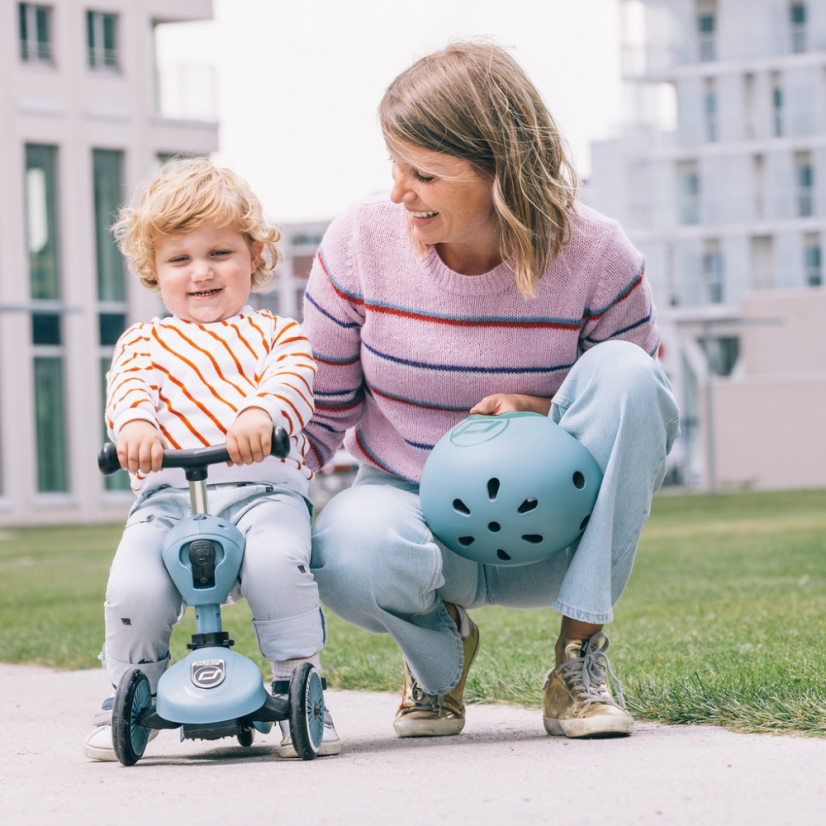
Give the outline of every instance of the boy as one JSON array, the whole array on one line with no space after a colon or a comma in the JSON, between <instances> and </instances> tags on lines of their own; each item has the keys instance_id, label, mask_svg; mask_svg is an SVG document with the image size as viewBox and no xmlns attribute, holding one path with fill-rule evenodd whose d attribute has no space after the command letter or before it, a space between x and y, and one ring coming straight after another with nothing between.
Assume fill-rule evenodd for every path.
<instances>
[{"instance_id":1,"label":"boy","mask_svg":"<svg viewBox=\"0 0 826 826\"><path fill-rule=\"evenodd\" d=\"M278 258L278 231L265 222L260 204L244 180L204 159L168 163L144 192L136 208L123 208L113 230L132 270L149 289L158 290L171 316L131 326L119 339L107 381L106 423L123 468L129 471L136 498L112 565L106 595L103 667L112 686L137 665L147 674L153 694L169 662L168 642L183 603L163 564L161 552L168 531L189 513L189 492L181 469L161 470L163 447L182 449L226 443L232 462L210 469L210 511L236 525L246 537L245 556L233 594L247 598L261 654L272 663L274 693L286 693L285 682L300 663L308 660L320 669L319 652L325 642L325 624L310 566L310 504L306 497L311 473L304 463L305 438L300 431L313 412L312 384L315 368L309 345L296 322L245 306L251 290L271 281ZM106 701L83 745L86 756L98 760L116 760L111 741L112 698ZM272 426L285 427L293 449L284 460L269 455ZM328 712L320 754L338 754L341 745ZM284 724L280 756L297 756Z\"/></svg>"}]
</instances>

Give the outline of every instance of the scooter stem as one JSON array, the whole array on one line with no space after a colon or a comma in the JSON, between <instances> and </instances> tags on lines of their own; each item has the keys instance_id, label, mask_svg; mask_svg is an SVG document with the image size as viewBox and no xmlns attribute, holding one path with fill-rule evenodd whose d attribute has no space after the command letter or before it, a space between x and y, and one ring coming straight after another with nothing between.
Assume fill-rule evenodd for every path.
<instances>
[{"instance_id":1,"label":"scooter stem","mask_svg":"<svg viewBox=\"0 0 826 826\"><path fill-rule=\"evenodd\" d=\"M206 482L204 478L199 480L189 480L189 485L191 508L191 513L194 515L208 513L208 503Z\"/></svg>"}]
</instances>

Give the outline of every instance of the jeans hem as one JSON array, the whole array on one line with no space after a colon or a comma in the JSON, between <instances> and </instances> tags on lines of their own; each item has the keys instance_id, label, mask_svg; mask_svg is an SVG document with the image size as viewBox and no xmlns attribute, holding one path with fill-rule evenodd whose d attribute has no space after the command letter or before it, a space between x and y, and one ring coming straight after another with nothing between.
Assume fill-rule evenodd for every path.
<instances>
[{"instance_id":1,"label":"jeans hem","mask_svg":"<svg viewBox=\"0 0 826 826\"><path fill-rule=\"evenodd\" d=\"M556 600L553 604L553 608L559 613L571 619L592 624L607 624L613 620L613 611L605 613L597 613L574 608Z\"/></svg>"}]
</instances>

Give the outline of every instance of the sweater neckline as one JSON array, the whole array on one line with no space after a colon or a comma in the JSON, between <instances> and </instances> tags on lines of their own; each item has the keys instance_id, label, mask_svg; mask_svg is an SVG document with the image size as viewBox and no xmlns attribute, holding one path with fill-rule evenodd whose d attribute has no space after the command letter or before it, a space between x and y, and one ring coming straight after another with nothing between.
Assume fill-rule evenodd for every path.
<instances>
[{"instance_id":1,"label":"sweater neckline","mask_svg":"<svg viewBox=\"0 0 826 826\"><path fill-rule=\"evenodd\" d=\"M438 287L453 293L468 295L486 295L503 292L514 287L514 275L510 268L504 263L485 273L477 275L466 275L455 272L444 263L434 247L430 247L424 258L424 266L430 278Z\"/></svg>"}]
</instances>

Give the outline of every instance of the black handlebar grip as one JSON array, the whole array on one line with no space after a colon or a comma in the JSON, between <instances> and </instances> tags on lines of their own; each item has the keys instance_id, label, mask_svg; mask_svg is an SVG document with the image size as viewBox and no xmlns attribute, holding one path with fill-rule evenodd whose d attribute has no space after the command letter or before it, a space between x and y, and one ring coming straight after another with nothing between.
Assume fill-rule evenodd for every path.
<instances>
[{"instance_id":1,"label":"black handlebar grip","mask_svg":"<svg viewBox=\"0 0 826 826\"><path fill-rule=\"evenodd\" d=\"M162 467L167 468L201 469L213 464L218 464L230 461L230 457L224 445L184 450L164 450ZM98 466L102 474L108 476L121 469L115 444L107 442L100 449L98 455ZM277 425L273 430L271 440L271 455L281 459L289 455L291 447L289 437L285 429Z\"/></svg>"}]
</instances>

